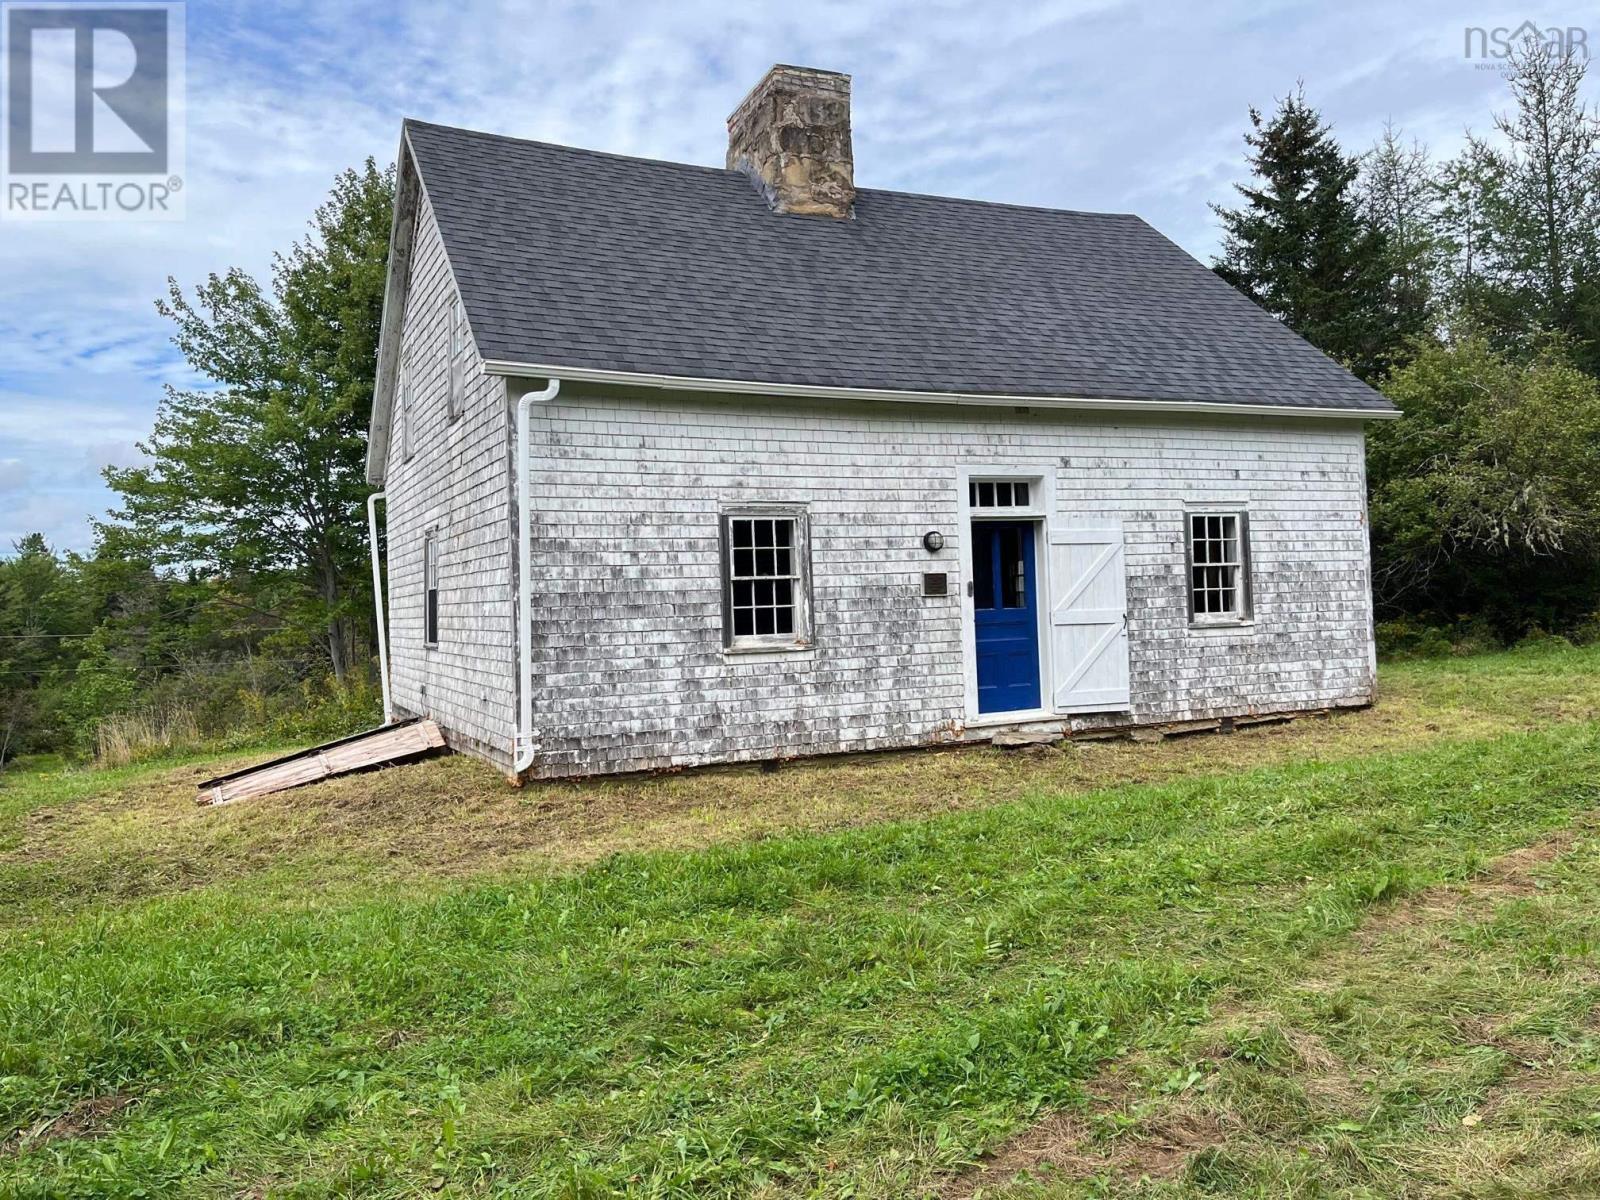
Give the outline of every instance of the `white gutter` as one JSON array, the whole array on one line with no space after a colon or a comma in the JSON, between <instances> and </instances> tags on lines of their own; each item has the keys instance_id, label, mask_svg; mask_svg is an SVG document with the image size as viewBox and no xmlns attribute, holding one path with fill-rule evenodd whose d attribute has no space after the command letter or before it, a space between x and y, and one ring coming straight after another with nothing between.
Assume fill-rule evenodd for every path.
<instances>
[{"instance_id":1,"label":"white gutter","mask_svg":"<svg viewBox=\"0 0 1600 1200\"><path fill-rule=\"evenodd\" d=\"M533 654L531 634L531 467L530 412L533 404L550 402L559 394L562 380L552 376L544 390L525 393L517 403L518 598L519 710L514 749L513 772L519 776L531 765L535 754L534 744L532 693L533 679Z\"/></svg>"},{"instance_id":2,"label":"white gutter","mask_svg":"<svg viewBox=\"0 0 1600 1200\"><path fill-rule=\"evenodd\" d=\"M1322 408L1309 406L1256 404L1212 401L1156 400L891 390L692 377L496 360L482 363L487 374L516 377L559 377L571 381L693 391L797 398L1089 410L1124 412L1186 413L1330 419L1387 420L1402 416L1398 409Z\"/></svg>"},{"instance_id":3,"label":"white gutter","mask_svg":"<svg viewBox=\"0 0 1600 1200\"><path fill-rule=\"evenodd\" d=\"M393 723L394 716L391 692L383 593L383 585L380 561L376 506L378 502L386 500L386 492L380 491L369 494L367 501L370 551L374 592L375 620L385 725Z\"/></svg>"}]
</instances>

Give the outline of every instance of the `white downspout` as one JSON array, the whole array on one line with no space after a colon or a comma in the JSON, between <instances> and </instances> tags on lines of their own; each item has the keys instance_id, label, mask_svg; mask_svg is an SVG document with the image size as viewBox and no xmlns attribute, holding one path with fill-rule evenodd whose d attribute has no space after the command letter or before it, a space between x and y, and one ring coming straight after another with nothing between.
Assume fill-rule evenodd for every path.
<instances>
[{"instance_id":1,"label":"white downspout","mask_svg":"<svg viewBox=\"0 0 1600 1200\"><path fill-rule=\"evenodd\" d=\"M378 502L386 500L386 492L379 491L369 495L367 501L370 553L373 578L376 629L384 716L384 725L393 724L394 718L390 680L383 592L382 572L380 562L376 506Z\"/></svg>"},{"instance_id":2,"label":"white downspout","mask_svg":"<svg viewBox=\"0 0 1600 1200\"><path fill-rule=\"evenodd\" d=\"M531 642L531 475L530 414L533 404L550 402L560 393L561 381L553 377L542 391L525 393L518 401L517 413L518 594L519 700L518 724L515 738L513 771L518 776L532 765L534 750L532 687L533 683L533 650Z\"/></svg>"}]
</instances>

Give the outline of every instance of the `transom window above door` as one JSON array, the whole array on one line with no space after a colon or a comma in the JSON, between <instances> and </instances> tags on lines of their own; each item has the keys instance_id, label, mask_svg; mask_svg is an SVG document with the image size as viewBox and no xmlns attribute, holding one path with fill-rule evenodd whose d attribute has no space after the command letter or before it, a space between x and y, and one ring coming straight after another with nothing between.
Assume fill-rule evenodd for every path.
<instances>
[{"instance_id":1,"label":"transom window above door","mask_svg":"<svg viewBox=\"0 0 1600 1200\"><path fill-rule=\"evenodd\" d=\"M969 481L969 508L974 509L1006 509L1029 508L1031 501L1030 481L1025 480L975 480Z\"/></svg>"},{"instance_id":2,"label":"transom window above door","mask_svg":"<svg viewBox=\"0 0 1600 1200\"><path fill-rule=\"evenodd\" d=\"M730 650L793 649L810 645L810 597L808 533L804 509L773 509L730 510L723 514L724 644Z\"/></svg>"}]
</instances>

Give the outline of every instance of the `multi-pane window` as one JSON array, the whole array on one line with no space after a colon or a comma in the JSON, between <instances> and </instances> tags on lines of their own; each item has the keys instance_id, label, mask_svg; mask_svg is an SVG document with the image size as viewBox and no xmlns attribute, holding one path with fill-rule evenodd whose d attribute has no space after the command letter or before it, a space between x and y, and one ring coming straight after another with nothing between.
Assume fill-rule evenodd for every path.
<instances>
[{"instance_id":1,"label":"multi-pane window","mask_svg":"<svg viewBox=\"0 0 1600 1200\"><path fill-rule=\"evenodd\" d=\"M1030 486L1027 481L1015 480L971 480L969 484L969 507L973 509L1012 508L1028 508L1030 501Z\"/></svg>"},{"instance_id":2,"label":"multi-pane window","mask_svg":"<svg viewBox=\"0 0 1600 1200\"><path fill-rule=\"evenodd\" d=\"M413 437L412 433L413 417L412 373L408 363L401 366L397 424L398 422L403 460L409 461L413 453Z\"/></svg>"},{"instance_id":3,"label":"multi-pane window","mask_svg":"<svg viewBox=\"0 0 1600 1200\"><path fill-rule=\"evenodd\" d=\"M464 311L460 298L456 297L451 303L448 321L448 381L447 414L449 420L455 420L461 412L464 388L464 356L467 340L467 332Z\"/></svg>"},{"instance_id":4,"label":"multi-pane window","mask_svg":"<svg viewBox=\"0 0 1600 1200\"><path fill-rule=\"evenodd\" d=\"M809 596L807 532L804 511L789 509L725 512L722 529L725 602L724 644L731 648L791 647L809 644Z\"/></svg>"},{"instance_id":5,"label":"multi-pane window","mask_svg":"<svg viewBox=\"0 0 1600 1200\"><path fill-rule=\"evenodd\" d=\"M1190 606L1192 619L1198 622L1233 621L1246 619L1249 614L1249 593L1247 563L1247 519L1240 513L1190 512L1189 517Z\"/></svg>"},{"instance_id":6,"label":"multi-pane window","mask_svg":"<svg viewBox=\"0 0 1600 1200\"><path fill-rule=\"evenodd\" d=\"M431 531L425 534L424 550L424 643L430 646L437 645L439 638L439 548L437 534Z\"/></svg>"}]
</instances>

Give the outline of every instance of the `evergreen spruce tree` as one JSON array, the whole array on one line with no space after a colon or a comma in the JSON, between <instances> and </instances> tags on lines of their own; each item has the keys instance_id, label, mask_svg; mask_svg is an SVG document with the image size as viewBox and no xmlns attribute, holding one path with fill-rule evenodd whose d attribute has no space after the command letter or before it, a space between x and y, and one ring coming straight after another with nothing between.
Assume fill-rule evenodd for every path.
<instances>
[{"instance_id":1,"label":"evergreen spruce tree","mask_svg":"<svg viewBox=\"0 0 1600 1200\"><path fill-rule=\"evenodd\" d=\"M1384 309L1389 330L1401 339L1410 340L1434 333L1438 315L1437 284L1441 246L1438 230L1439 187L1425 147L1413 140L1408 146L1394 127L1389 124L1378 142L1362 160L1359 184L1363 215L1370 226L1382 235L1386 294Z\"/></svg>"},{"instance_id":2,"label":"evergreen spruce tree","mask_svg":"<svg viewBox=\"0 0 1600 1200\"><path fill-rule=\"evenodd\" d=\"M1256 109L1250 110L1251 131L1245 135L1253 180L1235 187L1245 202L1240 208L1213 206L1225 229L1224 251L1213 267L1220 275L1325 352L1370 381L1382 374L1401 341L1386 314L1387 260L1383 235L1363 218L1358 188L1359 161L1345 154L1320 116L1299 89L1281 102L1270 122Z\"/></svg>"},{"instance_id":3,"label":"evergreen spruce tree","mask_svg":"<svg viewBox=\"0 0 1600 1200\"><path fill-rule=\"evenodd\" d=\"M1497 310L1503 307L1503 294L1496 288L1493 276L1496 255L1494 215L1503 205L1503 166L1498 155L1479 138L1470 138L1467 147L1455 158L1443 164L1435 174L1434 230L1438 251L1438 292L1448 325L1459 331L1481 330L1498 324Z\"/></svg>"},{"instance_id":4,"label":"evergreen spruce tree","mask_svg":"<svg viewBox=\"0 0 1600 1200\"><path fill-rule=\"evenodd\" d=\"M1484 177L1496 181L1495 192L1479 201L1492 231L1491 276L1502 301L1496 308L1501 342L1513 346L1548 331L1567 339L1578 362L1592 374L1600 374L1600 115L1581 95L1589 60L1573 53L1555 54L1533 39L1514 49L1507 62L1514 110L1495 119L1505 148L1482 152L1493 167Z\"/></svg>"}]
</instances>

